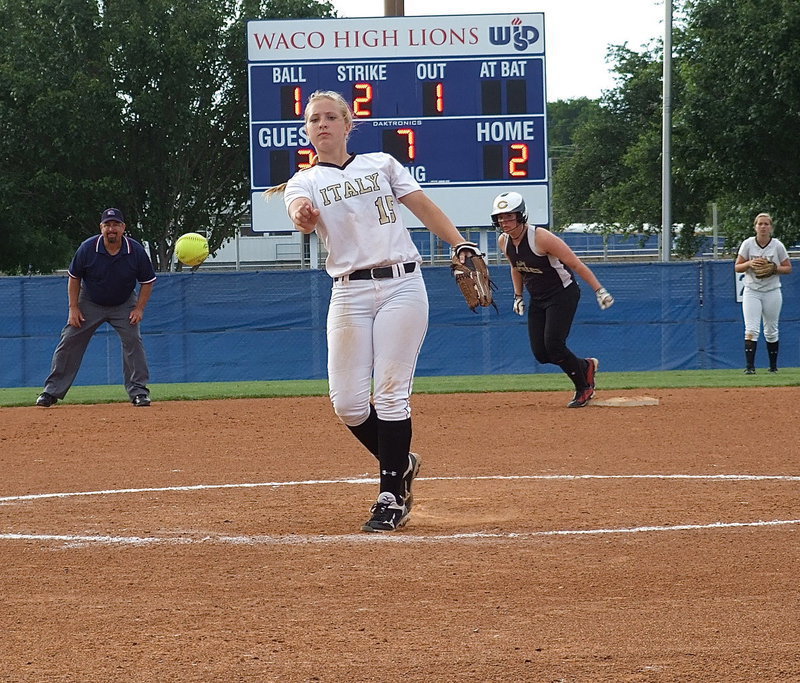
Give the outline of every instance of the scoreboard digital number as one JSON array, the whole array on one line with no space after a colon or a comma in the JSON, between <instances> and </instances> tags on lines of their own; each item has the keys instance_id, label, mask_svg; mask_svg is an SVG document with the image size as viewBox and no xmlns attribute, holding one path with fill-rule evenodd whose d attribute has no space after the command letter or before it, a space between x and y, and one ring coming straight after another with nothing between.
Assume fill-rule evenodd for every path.
<instances>
[{"instance_id":1,"label":"scoreboard digital number","mask_svg":"<svg viewBox=\"0 0 800 683\"><path fill-rule=\"evenodd\" d=\"M304 113L309 95L316 90L337 90L351 103L355 119L348 150L355 153L383 151L395 157L459 226L486 225L493 196L514 188L525 196L532 222L546 223L549 216L546 138L544 28L542 14L517 14L252 22L248 23L251 173L254 231L275 230L274 222L288 223L282 204L277 215L259 195L267 188L281 183L311 164L314 152L304 128Z\"/></svg>"}]
</instances>

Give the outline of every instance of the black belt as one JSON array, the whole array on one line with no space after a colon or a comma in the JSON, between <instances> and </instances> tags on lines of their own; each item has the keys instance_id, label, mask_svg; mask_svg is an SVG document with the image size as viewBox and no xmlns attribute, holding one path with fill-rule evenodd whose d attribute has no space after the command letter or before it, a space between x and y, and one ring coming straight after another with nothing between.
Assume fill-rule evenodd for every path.
<instances>
[{"instance_id":1,"label":"black belt","mask_svg":"<svg viewBox=\"0 0 800 683\"><path fill-rule=\"evenodd\" d=\"M369 269L357 270L344 277L348 277L350 280L381 279L392 278L396 276L395 266L387 266L385 267L377 267ZM416 268L417 262L408 262L403 264L403 269L405 273L412 273ZM335 281L343 280L343 277L335 277Z\"/></svg>"}]
</instances>

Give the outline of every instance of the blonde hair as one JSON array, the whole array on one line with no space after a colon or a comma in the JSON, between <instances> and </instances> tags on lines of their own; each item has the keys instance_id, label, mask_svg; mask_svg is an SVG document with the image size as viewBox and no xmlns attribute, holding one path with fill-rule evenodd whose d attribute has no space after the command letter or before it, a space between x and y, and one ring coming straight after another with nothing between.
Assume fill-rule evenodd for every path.
<instances>
[{"instance_id":1,"label":"blonde hair","mask_svg":"<svg viewBox=\"0 0 800 683\"><path fill-rule=\"evenodd\" d=\"M345 121L350 127L350 134L355 126L354 114L349 104L340 93L334 91L324 90L315 90L309 97L304 112L304 120L307 124L307 114L309 106L315 101L321 99L327 99L333 101L338 107ZM285 182L278 185L271 187L264 191L263 195L266 199L270 199L273 195L283 193L285 190L287 183ZM306 170L312 167L318 163L318 156L315 154L311 157L309 166L301 170Z\"/></svg>"},{"instance_id":2,"label":"blonde hair","mask_svg":"<svg viewBox=\"0 0 800 683\"><path fill-rule=\"evenodd\" d=\"M346 123L351 126L351 132L355 124L354 119L354 114L349 104L340 93L334 91L318 90L310 94L304 115L306 119L308 107L315 101L319 99L328 99L337 104Z\"/></svg>"},{"instance_id":3,"label":"blonde hair","mask_svg":"<svg viewBox=\"0 0 800 683\"><path fill-rule=\"evenodd\" d=\"M774 226L774 223L772 218L770 214L765 212L761 212L763 213L756 214L758 215L755 217L753 225L755 226L758 222L759 218L766 218L769 220L770 224Z\"/></svg>"}]
</instances>

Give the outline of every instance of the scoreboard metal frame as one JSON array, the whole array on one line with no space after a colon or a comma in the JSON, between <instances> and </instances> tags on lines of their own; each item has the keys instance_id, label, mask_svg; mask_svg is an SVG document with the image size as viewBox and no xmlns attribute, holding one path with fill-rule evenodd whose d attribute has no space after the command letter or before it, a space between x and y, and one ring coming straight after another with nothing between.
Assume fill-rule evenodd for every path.
<instances>
[{"instance_id":1,"label":"scoreboard metal frame","mask_svg":"<svg viewBox=\"0 0 800 683\"><path fill-rule=\"evenodd\" d=\"M316 90L337 90L352 104L356 122L347 147L354 153L386 151L406 166L423 188L460 227L488 225L492 198L501 191L516 190L525 196L531 223L547 224L549 215L545 78L544 17L543 13L304 20L268 20L247 22L251 192L254 232L292 228L280 198L266 202L262 190L281 183L308 165L314 152L304 129L303 113L309 95ZM409 228L421 225L407 210L403 215Z\"/></svg>"}]
</instances>

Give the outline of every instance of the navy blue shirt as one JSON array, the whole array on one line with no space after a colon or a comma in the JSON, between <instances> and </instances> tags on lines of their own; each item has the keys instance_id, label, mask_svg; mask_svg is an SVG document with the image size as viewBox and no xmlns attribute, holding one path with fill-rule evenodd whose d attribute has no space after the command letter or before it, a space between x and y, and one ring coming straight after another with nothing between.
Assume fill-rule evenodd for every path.
<instances>
[{"instance_id":1,"label":"navy blue shirt","mask_svg":"<svg viewBox=\"0 0 800 683\"><path fill-rule=\"evenodd\" d=\"M137 283L146 284L155 281L156 277L152 263L144 248L139 242L123 235L121 248L116 255L109 254L105 247L102 234L86 240L79 246L68 269L70 276L82 279L82 292L94 303L103 306L118 306L128 300Z\"/></svg>"}]
</instances>

